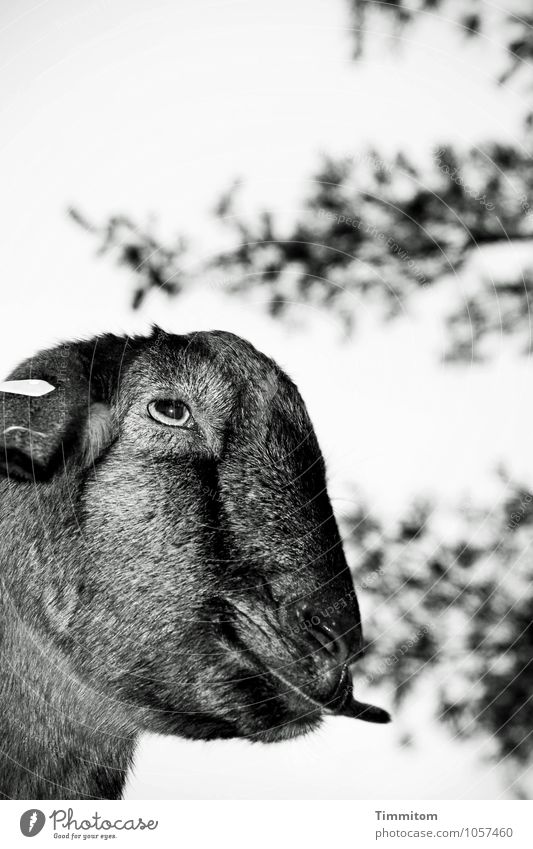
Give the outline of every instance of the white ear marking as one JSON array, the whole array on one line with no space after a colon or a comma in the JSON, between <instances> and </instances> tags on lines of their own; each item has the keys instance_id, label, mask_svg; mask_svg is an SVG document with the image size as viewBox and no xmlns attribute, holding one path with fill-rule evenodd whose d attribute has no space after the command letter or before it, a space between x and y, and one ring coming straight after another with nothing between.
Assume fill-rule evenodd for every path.
<instances>
[{"instance_id":1,"label":"white ear marking","mask_svg":"<svg viewBox=\"0 0 533 849\"><path fill-rule=\"evenodd\" d=\"M26 379L22 380L13 380L0 382L0 392L29 396L34 397L39 397L47 394L55 390L55 387L46 381L37 379Z\"/></svg>"},{"instance_id":2,"label":"white ear marking","mask_svg":"<svg viewBox=\"0 0 533 849\"><path fill-rule=\"evenodd\" d=\"M13 425L7 428L3 432L4 437L8 433L14 431L22 431L30 433L38 436L45 437L48 435L42 432L36 431L26 427Z\"/></svg>"}]
</instances>

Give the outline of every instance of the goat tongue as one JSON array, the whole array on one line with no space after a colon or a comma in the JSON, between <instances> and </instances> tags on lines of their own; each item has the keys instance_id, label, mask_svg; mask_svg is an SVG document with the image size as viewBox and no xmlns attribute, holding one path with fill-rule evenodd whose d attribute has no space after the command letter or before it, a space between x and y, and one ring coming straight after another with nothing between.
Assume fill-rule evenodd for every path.
<instances>
[{"instance_id":1,"label":"goat tongue","mask_svg":"<svg viewBox=\"0 0 533 849\"><path fill-rule=\"evenodd\" d=\"M343 670L342 675L336 690L332 698L328 700L327 707L327 712L331 713L335 716L350 716L356 719L361 719L367 722L378 722L381 724L392 721L390 715L386 710L369 705L365 702L361 702L354 698L352 677L347 666Z\"/></svg>"},{"instance_id":2,"label":"goat tongue","mask_svg":"<svg viewBox=\"0 0 533 849\"><path fill-rule=\"evenodd\" d=\"M340 681L332 698L327 701L327 712L332 713L334 715L351 717L374 723L384 724L391 721L391 715L386 711L378 707L356 700L353 695L353 682L348 667L345 667L342 674Z\"/></svg>"},{"instance_id":3,"label":"goat tongue","mask_svg":"<svg viewBox=\"0 0 533 849\"><path fill-rule=\"evenodd\" d=\"M352 695L338 712L341 715L360 719L368 722L384 724L391 721L391 717L389 713L383 709L357 700Z\"/></svg>"}]
</instances>

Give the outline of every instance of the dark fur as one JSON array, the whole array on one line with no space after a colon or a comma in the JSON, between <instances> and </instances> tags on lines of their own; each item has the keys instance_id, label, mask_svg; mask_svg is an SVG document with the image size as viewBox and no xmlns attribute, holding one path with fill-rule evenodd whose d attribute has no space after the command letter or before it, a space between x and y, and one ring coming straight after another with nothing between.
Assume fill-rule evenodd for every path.
<instances>
[{"instance_id":1,"label":"dark fur","mask_svg":"<svg viewBox=\"0 0 533 849\"><path fill-rule=\"evenodd\" d=\"M120 798L138 736L144 730L203 739L237 736L272 742L317 727L334 681L321 653L314 652L298 611L305 600L310 610L338 611L355 656L360 646L359 612L326 489L324 464L307 412L297 389L277 365L237 336L221 332L173 336L156 329L151 337L128 339L109 335L44 351L17 368L10 378L44 378L57 387L54 393L36 399L0 393L3 409L0 492L1 661L0 698L0 794L7 798ZM166 428L148 418L147 405L154 397L180 397L190 406L198 426L193 432Z\"/></svg>"}]
</instances>

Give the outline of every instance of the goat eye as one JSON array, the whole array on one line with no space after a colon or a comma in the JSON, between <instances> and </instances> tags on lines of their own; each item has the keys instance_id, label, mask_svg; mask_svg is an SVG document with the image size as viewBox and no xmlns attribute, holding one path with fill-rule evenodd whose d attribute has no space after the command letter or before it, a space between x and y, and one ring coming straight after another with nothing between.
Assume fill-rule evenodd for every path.
<instances>
[{"instance_id":1,"label":"goat eye","mask_svg":"<svg viewBox=\"0 0 533 849\"><path fill-rule=\"evenodd\" d=\"M191 425L193 421L191 413L188 407L181 401L174 399L159 399L149 403L147 408L150 416L159 423L169 426L176 427L186 427Z\"/></svg>"}]
</instances>

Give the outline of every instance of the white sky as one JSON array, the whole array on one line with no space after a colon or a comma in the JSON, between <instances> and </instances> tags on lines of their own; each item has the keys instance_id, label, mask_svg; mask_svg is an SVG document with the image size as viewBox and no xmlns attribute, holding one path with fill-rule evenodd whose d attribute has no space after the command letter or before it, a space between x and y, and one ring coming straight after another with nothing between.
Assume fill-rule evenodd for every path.
<instances>
[{"instance_id":1,"label":"white sky","mask_svg":"<svg viewBox=\"0 0 533 849\"><path fill-rule=\"evenodd\" d=\"M344 2L340 0L262 0L234 2L127 0L16 2L0 5L0 231L3 236L3 277L0 289L0 378L22 357L58 338L109 330L135 330L155 321L178 332L217 326L239 332L279 359L301 386L328 458L332 495L349 496L348 482L358 484L376 510L395 516L415 494L428 491L451 503L470 490L478 500L493 500L492 468L504 456L517 474L533 477L533 458L523 456L532 417L530 365L502 359L489 369L438 367L440 338L434 326L435 305L448 299L451 284L429 302L423 294L412 316L396 327L341 348L327 319L301 307L299 318L311 318L308 330L288 333L248 307L206 287L172 303L155 295L142 315L133 317L127 308L128 278L105 261L95 259L93 242L66 219L65 208L72 203L100 222L110 212L126 212L143 221L156 212L164 235L182 231L193 236L198 250L208 256L213 249L207 215L219 194L236 176L247 180L246 206L270 206L287 222L296 212L320 152L358 154L370 142L386 153L400 147L423 159L432 145L448 140L469 146L488 138L516 141L527 95L517 81L502 89L492 83L505 61L498 43L483 38L461 51L459 34L445 20L429 17L422 27L402 33L399 55L392 42L377 33L366 60L354 67ZM492 775L472 790L471 753L465 745L450 750L443 776L428 784L428 774L447 748L436 734L409 756L395 748L395 729L373 733L359 724L348 742L343 719L316 741L265 750L244 746L225 779L228 794L246 782L246 793L268 793L267 785L309 788L309 769L316 758L312 794L385 796L382 774L391 776L390 795L403 796L412 781L413 793L446 794L452 780L458 794L498 795L503 780ZM226 744L203 747L172 740L146 742L137 775L153 770L148 783L135 783L135 795L185 795L203 784L205 771L228 771ZM381 764L373 779L353 781L351 757L375 739ZM169 781L167 760L172 751L180 767ZM403 769L409 777L398 791L392 784Z\"/></svg>"}]
</instances>

